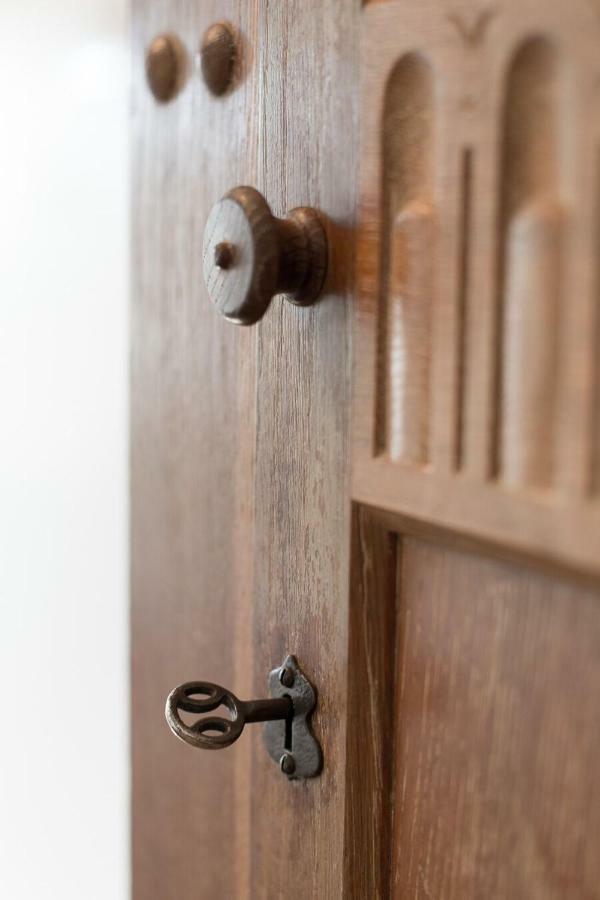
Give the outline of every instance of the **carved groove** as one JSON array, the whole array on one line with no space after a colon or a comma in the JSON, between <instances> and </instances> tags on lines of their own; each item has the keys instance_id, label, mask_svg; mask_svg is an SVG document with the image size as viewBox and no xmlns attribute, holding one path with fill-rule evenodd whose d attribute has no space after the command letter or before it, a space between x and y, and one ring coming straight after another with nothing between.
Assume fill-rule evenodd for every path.
<instances>
[{"instance_id":1,"label":"carved groove","mask_svg":"<svg viewBox=\"0 0 600 900\"><path fill-rule=\"evenodd\" d=\"M416 54L409 54L397 63L388 82L383 114L382 195L384 199L381 271L382 290L379 347L378 399L376 421L376 445L378 452L388 454L392 460L415 464L427 463L429 452L430 364L434 221L432 201L433 167L433 95L431 70L426 61Z\"/></svg>"},{"instance_id":2,"label":"carved groove","mask_svg":"<svg viewBox=\"0 0 600 900\"><path fill-rule=\"evenodd\" d=\"M456 470L460 470L464 463L463 454L464 448L463 441L467 353L466 334L468 310L470 255L469 256L470 242L473 171L473 149L467 146L461 154L461 206L459 231L460 229L457 302L457 346L456 350L457 368L454 465Z\"/></svg>"},{"instance_id":3,"label":"carved groove","mask_svg":"<svg viewBox=\"0 0 600 900\"><path fill-rule=\"evenodd\" d=\"M557 0L427 4L420 0L372 2L363 16L361 190L359 241L352 490L355 501L441 528L488 540L500 548L600 575L600 264L595 245L600 239L600 142L596 112L600 90L592 0L573 0L567 12Z\"/></svg>"},{"instance_id":4,"label":"carved groove","mask_svg":"<svg viewBox=\"0 0 600 900\"><path fill-rule=\"evenodd\" d=\"M456 29L466 46L474 48L482 44L489 25L496 15L496 10L492 7L483 10L469 23L456 13L452 13L448 14L448 20Z\"/></svg>"},{"instance_id":5,"label":"carved groove","mask_svg":"<svg viewBox=\"0 0 600 900\"><path fill-rule=\"evenodd\" d=\"M593 365L589 412L590 418L590 425L589 490L592 495L597 497L600 492L600 360L598 350L600 346L600 255L597 254L594 263L594 322L592 334L593 345L596 350L593 359ZM595 193L595 205L594 237L595 241L600 240L600 147L596 152Z\"/></svg>"},{"instance_id":6,"label":"carved groove","mask_svg":"<svg viewBox=\"0 0 600 900\"><path fill-rule=\"evenodd\" d=\"M557 57L554 48L543 38L535 38L522 45L515 55L508 75L503 125L503 155L501 179L500 265L498 313L497 360L496 437L494 474L511 487L549 487L553 482L555 456L554 439L558 374L558 332L562 239L560 184L558 93L559 85Z\"/></svg>"}]
</instances>

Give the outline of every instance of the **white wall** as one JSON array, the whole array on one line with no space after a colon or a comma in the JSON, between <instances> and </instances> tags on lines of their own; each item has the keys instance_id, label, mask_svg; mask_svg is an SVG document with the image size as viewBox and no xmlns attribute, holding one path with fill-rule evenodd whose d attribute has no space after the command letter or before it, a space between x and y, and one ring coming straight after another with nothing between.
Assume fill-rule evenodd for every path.
<instances>
[{"instance_id":1,"label":"white wall","mask_svg":"<svg viewBox=\"0 0 600 900\"><path fill-rule=\"evenodd\" d=\"M4 900L121 900L129 895L128 800L127 468L128 172L128 5L126 0L0 0L0 507L0 897Z\"/></svg>"}]
</instances>

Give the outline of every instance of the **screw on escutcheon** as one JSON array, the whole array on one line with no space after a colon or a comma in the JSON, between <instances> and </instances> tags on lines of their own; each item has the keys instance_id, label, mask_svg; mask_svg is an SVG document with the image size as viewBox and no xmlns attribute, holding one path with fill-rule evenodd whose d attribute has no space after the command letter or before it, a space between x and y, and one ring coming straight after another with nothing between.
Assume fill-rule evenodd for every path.
<instances>
[{"instance_id":1,"label":"screw on escutcheon","mask_svg":"<svg viewBox=\"0 0 600 900\"><path fill-rule=\"evenodd\" d=\"M289 667L283 667L280 671L279 676L279 680L282 685L289 688L293 686L295 680L295 676L293 670Z\"/></svg>"},{"instance_id":2,"label":"screw on escutcheon","mask_svg":"<svg viewBox=\"0 0 600 900\"><path fill-rule=\"evenodd\" d=\"M289 752L285 752L281 757L280 762L280 768L283 773L288 776L293 775L296 769L296 765L295 761L293 757Z\"/></svg>"}]
</instances>

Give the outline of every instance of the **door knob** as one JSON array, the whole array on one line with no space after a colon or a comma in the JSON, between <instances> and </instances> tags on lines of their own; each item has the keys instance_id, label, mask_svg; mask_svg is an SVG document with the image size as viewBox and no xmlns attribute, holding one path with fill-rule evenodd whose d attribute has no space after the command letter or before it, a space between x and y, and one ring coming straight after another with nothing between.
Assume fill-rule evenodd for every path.
<instances>
[{"instance_id":1,"label":"door knob","mask_svg":"<svg viewBox=\"0 0 600 900\"><path fill-rule=\"evenodd\" d=\"M293 304L304 306L314 303L322 290L327 268L327 237L319 214L313 208L299 207L291 210L284 219L275 218L262 194L253 188L241 186L229 191L213 208L207 221L204 234L203 265L205 281L209 295L222 315L227 319L238 324L251 325L263 317L274 295L282 293Z\"/></svg>"},{"instance_id":2,"label":"door knob","mask_svg":"<svg viewBox=\"0 0 600 900\"><path fill-rule=\"evenodd\" d=\"M241 701L231 691L210 682L198 681L189 682L176 687L167 698L165 713L168 724L174 734L183 741L195 747L205 749L221 749L229 746L238 739L247 723L265 722L265 742L267 750L288 778L306 778L315 776L320 772L322 759L320 747L311 730L310 717L316 704L316 693L293 656L288 656L281 667L276 668L269 674L268 683L270 697L266 699ZM224 706L229 716L205 716L188 725L181 718L180 711L195 714L211 713Z\"/></svg>"}]
</instances>

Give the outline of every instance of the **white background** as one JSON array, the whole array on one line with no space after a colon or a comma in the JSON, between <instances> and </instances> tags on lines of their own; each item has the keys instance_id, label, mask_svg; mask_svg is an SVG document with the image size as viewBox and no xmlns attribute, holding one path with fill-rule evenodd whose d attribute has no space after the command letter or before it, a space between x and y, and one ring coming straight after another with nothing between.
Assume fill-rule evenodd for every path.
<instances>
[{"instance_id":1,"label":"white background","mask_svg":"<svg viewBox=\"0 0 600 900\"><path fill-rule=\"evenodd\" d=\"M9 900L122 900L129 895L128 799L127 466L128 177L129 10L126 0L0 0L0 691L0 898Z\"/></svg>"}]
</instances>

